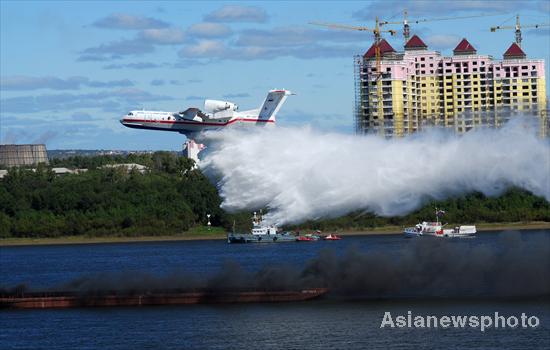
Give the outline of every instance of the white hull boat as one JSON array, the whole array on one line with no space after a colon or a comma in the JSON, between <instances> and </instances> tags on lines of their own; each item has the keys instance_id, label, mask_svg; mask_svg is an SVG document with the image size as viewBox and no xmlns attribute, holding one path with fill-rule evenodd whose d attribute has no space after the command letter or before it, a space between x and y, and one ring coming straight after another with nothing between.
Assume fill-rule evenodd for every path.
<instances>
[{"instance_id":1,"label":"white hull boat","mask_svg":"<svg viewBox=\"0 0 550 350\"><path fill-rule=\"evenodd\" d=\"M403 232L406 238L410 238L422 236L447 237L451 238L456 237L467 237L475 235L477 232L475 225L463 225L457 226L451 229L443 228L448 224L443 224L439 221L439 217L444 214L444 211L438 210L436 209L436 222L427 222L425 221L416 225L415 227L411 227L405 228Z\"/></svg>"}]
</instances>

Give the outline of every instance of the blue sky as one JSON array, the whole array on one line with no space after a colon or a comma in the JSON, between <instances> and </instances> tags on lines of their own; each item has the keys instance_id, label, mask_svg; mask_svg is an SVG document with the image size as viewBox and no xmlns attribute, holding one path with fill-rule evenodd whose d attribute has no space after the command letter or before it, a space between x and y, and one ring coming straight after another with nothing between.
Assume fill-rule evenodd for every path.
<instances>
[{"instance_id":1,"label":"blue sky","mask_svg":"<svg viewBox=\"0 0 550 350\"><path fill-rule=\"evenodd\" d=\"M278 123L286 125L309 124L316 128L352 133L353 129L352 107L354 102L353 55L364 53L372 43L372 35L366 32L336 31L308 25L311 20L373 27L375 15L387 20L399 21L404 8L408 9L410 19L502 13L494 16L413 24L410 31L421 36L431 47L449 55L462 37L468 38L480 54L489 54L499 59L514 39L514 30L507 30L491 33L488 28L495 25L514 25L516 12L520 14L523 24L550 22L550 1L458 1L392 0L352 2L339 1L315 2L173 2L121 1L117 2L69 1L2 1L0 7L0 143L45 142L49 149L180 149L186 137L173 133L126 129L117 120L129 110L142 108L174 111L193 106L201 107L204 98L226 99L237 103L243 108L257 108L270 88L286 88L298 93L289 99L279 114ZM545 58L548 81L550 54L550 30L544 29L523 29L523 48L529 58ZM402 49L402 36L388 38L395 49Z\"/></svg>"}]
</instances>

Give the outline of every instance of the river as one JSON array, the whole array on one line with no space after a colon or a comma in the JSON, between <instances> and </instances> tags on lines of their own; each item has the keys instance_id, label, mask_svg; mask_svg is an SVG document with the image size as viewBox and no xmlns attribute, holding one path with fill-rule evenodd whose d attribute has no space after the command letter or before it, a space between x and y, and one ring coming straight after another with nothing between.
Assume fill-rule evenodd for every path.
<instances>
[{"instance_id":1,"label":"river","mask_svg":"<svg viewBox=\"0 0 550 350\"><path fill-rule=\"evenodd\" d=\"M376 349L398 348L457 349L467 348L500 349L525 349L546 348L550 347L550 303L547 297L520 294L512 298L491 297L490 293L480 298L458 298L453 294L442 294L436 298L422 297L423 288L414 291L415 298L384 297L383 293L374 298L349 298L346 293L307 302L275 304L196 305L189 306L68 309L50 310L0 310L0 348L7 349ZM63 286L74 280L84 278L121 278L125 276L162 276L164 282L170 279L166 276L184 275L205 276L215 274L230 262L253 274L268 266L280 266L301 271L313 261L317 261L317 267L327 264L332 269L350 265L347 259L357 257L367 265L371 262L379 270L390 264L386 257L403 256L410 250L418 250L418 241L431 238L405 239L399 235L347 236L342 241L322 241L311 243L297 243L230 245L221 240L2 247L0 251L0 286L5 288L24 283L35 290ZM496 249L502 248L500 255L509 255L522 266L521 261L531 264L548 263L543 257L537 261L538 247L548 244L550 237L550 230L525 230L518 232L480 233L476 238L440 240L436 246L443 256L455 254L454 247L461 247L459 252L467 262L471 252L475 264ZM422 328L381 326L385 314L406 315L409 311L414 315L461 315L476 316L500 314L506 316L535 315L540 322L537 327L491 328L481 331L479 327ZM521 277L529 272L503 274L505 279L512 275L509 285L535 283L535 288L547 288L549 275L539 277L540 283ZM477 280L479 275L459 276L461 271L470 271L473 266L453 262L454 279ZM400 276L398 271L390 269L374 275L370 272L364 275L386 284L385 275ZM423 281L427 295L434 294L430 281ZM409 281L406 288L417 288L418 283ZM349 279L339 277L338 283L348 283ZM478 286L467 281L465 287ZM419 256L433 256L432 252ZM395 286L383 291L394 291ZM541 272L549 269L543 266Z\"/></svg>"}]
</instances>

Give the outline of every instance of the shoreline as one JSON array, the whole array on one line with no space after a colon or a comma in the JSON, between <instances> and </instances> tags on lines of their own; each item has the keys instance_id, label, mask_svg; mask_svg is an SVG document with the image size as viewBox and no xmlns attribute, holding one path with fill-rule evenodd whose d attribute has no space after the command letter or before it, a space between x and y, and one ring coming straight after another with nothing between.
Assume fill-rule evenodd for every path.
<instances>
[{"instance_id":1,"label":"shoreline","mask_svg":"<svg viewBox=\"0 0 550 350\"><path fill-rule=\"evenodd\" d=\"M187 234L182 234L155 236L125 237L112 236L100 237L70 236L55 238L12 238L0 239L0 247L15 246L44 245L88 244L130 243L149 242L186 241L215 240L226 240L226 235L221 233ZM476 225L479 232L487 232L505 230L538 229L550 229L550 222L517 222L515 223L489 223ZM331 230L325 232L328 233L333 232L342 236L354 236L402 234L403 227L393 226L387 226L385 227L378 227L371 230L361 230L357 231L347 230ZM314 230L301 230L310 232Z\"/></svg>"},{"instance_id":2,"label":"shoreline","mask_svg":"<svg viewBox=\"0 0 550 350\"><path fill-rule=\"evenodd\" d=\"M476 224L477 232L487 232L509 230L543 229L550 229L550 222L514 222L512 223L488 223ZM365 235L397 234L402 234L404 227L398 226L387 226L385 227L374 228L371 230L349 231L345 230L339 231L330 231L342 236ZM448 226L452 227L455 225L450 225Z\"/></svg>"}]
</instances>

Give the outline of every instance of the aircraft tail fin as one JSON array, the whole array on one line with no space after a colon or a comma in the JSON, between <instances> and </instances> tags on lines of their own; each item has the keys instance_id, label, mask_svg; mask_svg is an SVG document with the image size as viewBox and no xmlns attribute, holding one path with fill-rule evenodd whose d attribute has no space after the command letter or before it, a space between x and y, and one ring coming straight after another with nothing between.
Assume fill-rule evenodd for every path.
<instances>
[{"instance_id":1,"label":"aircraft tail fin","mask_svg":"<svg viewBox=\"0 0 550 350\"><path fill-rule=\"evenodd\" d=\"M287 90L271 90L268 94L261 108L260 107L259 118L261 120L271 120L275 121L276 115L285 101L289 95L293 95L294 94Z\"/></svg>"}]
</instances>

